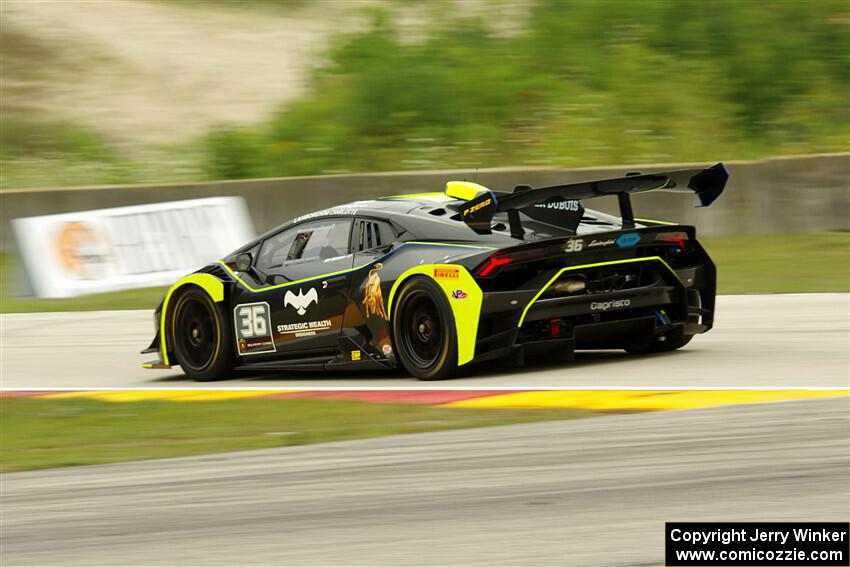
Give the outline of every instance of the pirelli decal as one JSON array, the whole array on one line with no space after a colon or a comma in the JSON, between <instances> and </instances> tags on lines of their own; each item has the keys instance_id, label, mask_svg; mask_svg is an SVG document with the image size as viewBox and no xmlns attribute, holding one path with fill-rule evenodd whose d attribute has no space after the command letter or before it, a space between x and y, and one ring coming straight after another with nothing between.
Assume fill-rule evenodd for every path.
<instances>
[{"instance_id":1,"label":"pirelli decal","mask_svg":"<svg viewBox=\"0 0 850 567\"><path fill-rule=\"evenodd\" d=\"M460 276L459 269L455 268L447 268L435 267L433 273L434 279L439 280L457 280Z\"/></svg>"}]
</instances>

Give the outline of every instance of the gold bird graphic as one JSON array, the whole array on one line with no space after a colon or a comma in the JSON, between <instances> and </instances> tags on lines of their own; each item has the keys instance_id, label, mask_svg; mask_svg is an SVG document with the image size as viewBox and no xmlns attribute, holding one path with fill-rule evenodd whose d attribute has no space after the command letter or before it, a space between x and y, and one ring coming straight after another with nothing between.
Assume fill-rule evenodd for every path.
<instances>
[{"instance_id":1,"label":"gold bird graphic","mask_svg":"<svg viewBox=\"0 0 850 567\"><path fill-rule=\"evenodd\" d=\"M384 305L381 288L381 281L378 272L383 267L381 263L376 263L372 268L369 273L365 287L363 302L365 309L367 318L376 315L386 320L387 316Z\"/></svg>"}]
</instances>

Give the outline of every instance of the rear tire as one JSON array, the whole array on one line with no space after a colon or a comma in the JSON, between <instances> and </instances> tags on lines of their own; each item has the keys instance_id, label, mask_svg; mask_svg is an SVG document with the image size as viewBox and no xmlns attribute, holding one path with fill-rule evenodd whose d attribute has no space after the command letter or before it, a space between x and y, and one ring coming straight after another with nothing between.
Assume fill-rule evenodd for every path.
<instances>
[{"instance_id":1,"label":"rear tire","mask_svg":"<svg viewBox=\"0 0 850 567\"><path fill-rule=\"evenodd\" d=\"M424 277L414 277L403 285L393 311L392 329L396 352L404 368L412 375L421 380L436 380L447 379L458 371L458 357L457 338L454 317L444 292L435 282Z\"/></svg>"},{"instance_id":2,"label":"rear tire","mask_svg":"<svg viewBox=\"0 0 850 567\"><path fill-rule=\"evenodd\" d=\"M232 329L227 323L223 310L205 292L192 286L177 298L171 321L172 337L175 357L187 376L197 381L212 381L230 378L235 364L235 355L232 348Z\"/></svg>"}]
</instances>

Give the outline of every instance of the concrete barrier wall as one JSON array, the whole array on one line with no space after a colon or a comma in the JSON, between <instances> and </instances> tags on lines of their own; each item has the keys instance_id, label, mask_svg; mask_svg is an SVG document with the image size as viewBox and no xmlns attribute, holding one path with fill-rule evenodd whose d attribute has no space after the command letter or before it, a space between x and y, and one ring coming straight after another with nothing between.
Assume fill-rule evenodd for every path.
<instances>
[{"instance_id":1,"label":"concrete barrier wall","mask_svg":"<svg viewBox=\"0 0 850 567\"><path fill-rule=\"evenodd\" d=\"M636 217L675 221L696 225L700 234L711 236L810 232L828 230L850 230L850 153L842 153L742 162L727 162L732 177L725 193L710 209L694 209L691 196L666 193L640 194L633 199ZM473 178L469 170L408 172L285 178L186 184L23 190L1 192L2 248L8 251L13 245L10 224L12 218L148 203L217 196L240 196L246 199L257 231L261 232L303 213L345 202L385 195L443 190L447 180ZM503 168L479 170L476 181L495 190L511 191L516 184L539 186L621 176L630 171L648 172L702 166L711 164L661 164L656 165L566 169L532 168ZM595 199L589 206L609 212L616 212L616 199Z\"/></svg>"}]
</instances>

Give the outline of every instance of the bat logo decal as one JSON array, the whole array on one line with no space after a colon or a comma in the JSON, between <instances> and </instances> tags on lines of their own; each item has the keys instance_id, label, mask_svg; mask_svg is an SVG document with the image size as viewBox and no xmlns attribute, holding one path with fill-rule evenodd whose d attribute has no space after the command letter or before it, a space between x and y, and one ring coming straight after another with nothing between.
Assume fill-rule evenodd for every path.
<instances>
[{"instance_id":1,"label":"bat logo decal","mask_svg":"<svg viewBox=\"0 0 850 567\"><path fill-rule=\"evenodd\" d=\"M300 288L297 295L287 289L284 299L284 306L290 306L296 309L297 313L301 316L305 314L307 309L311 303L318 303L318 295L315 288L311 288L304 294Z\"/></svg>"}]
</instances>

